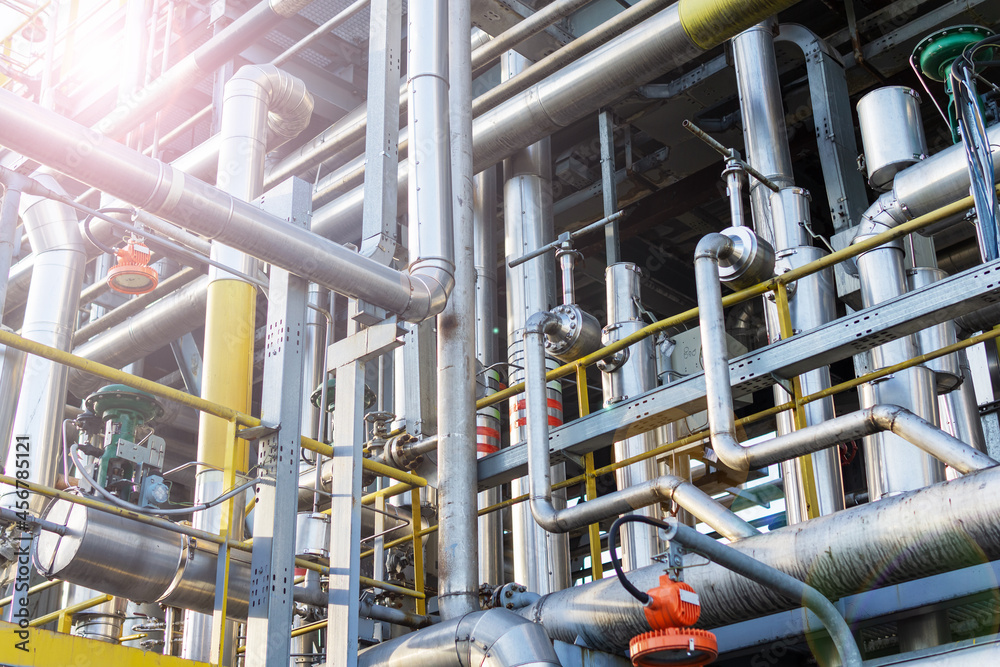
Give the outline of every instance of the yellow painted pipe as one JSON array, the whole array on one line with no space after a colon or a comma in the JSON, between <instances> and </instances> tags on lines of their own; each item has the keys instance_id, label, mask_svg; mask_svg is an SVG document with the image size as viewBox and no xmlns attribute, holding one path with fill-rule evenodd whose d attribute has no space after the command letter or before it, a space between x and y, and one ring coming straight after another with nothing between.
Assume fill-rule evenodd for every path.
<instances>
[{"instance_id":1,"label":"yellow painted pipe","mask_svg":"<svg viewBox=\"0 0 1000 667\"><path fill-rule=\"evenodd\" d=\"M688 36L695 45L704 50L710 49L720 44L769 17L796 4L799 0L679 0L679 15L682 26Z\"/></svg>"},{"instance_id":2,"label":"yellow painted pipe","mask_svg":"<svg viewBox=\"0 0 1000 667\"><path fill-rule=\"evenodd\" d=\"M220 279L209 283L207 299L201 395L203 399L245 414L249 413L250 408L253 367L253 347L255 331L256 289L252 284L236 279ZM225 463L225 446L228 425L227 421L211 414L202 413L199 424L197 460L221 468ZM248 449L244 440L234 458L241 470L246 470L248 463Z\"/></svg>"}]
</instances>

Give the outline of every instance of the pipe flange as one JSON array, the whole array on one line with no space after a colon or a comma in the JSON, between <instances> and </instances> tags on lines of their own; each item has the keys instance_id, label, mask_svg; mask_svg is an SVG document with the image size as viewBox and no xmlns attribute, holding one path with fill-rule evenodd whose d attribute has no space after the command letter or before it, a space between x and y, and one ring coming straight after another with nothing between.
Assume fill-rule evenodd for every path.
<instances>
[{"instance_id":1,"label":"pipe flange","mask_svg":"<svg viewBox=\"0 0 1000 667\"><path fill-rule=\"evenodd\" d=\"M601 348L601 328L598 320L575 304L565 304L554 307L549 313L553 319L545 328L545 345L546 353L564 362L573 361Z\"/></svg>"}]
</instances>

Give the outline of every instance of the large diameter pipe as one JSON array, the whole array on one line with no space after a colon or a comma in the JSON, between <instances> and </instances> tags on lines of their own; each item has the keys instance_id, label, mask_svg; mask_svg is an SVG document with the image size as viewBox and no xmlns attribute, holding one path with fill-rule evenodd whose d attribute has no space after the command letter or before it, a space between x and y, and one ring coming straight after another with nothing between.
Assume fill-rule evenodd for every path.
<instances>
[{"instance_id":1,"label":"large diameter pipe","mask_svg":"<svg viewBox=\"0 0 1000 667\"><path fill-rule=\"evenodd\" d=\"M991 468L951 481L843 511L740 541L732 547L752 558L812 585L829 598L838 598L1000 558L1000 528L995 519L1000 509L1000 495L981 491L1000 482L1000 468ZM613 578L549 594L518 613L543 625L553 639L581 642L594 649L615 652L624 650L633 636L650 630L643 607ZM798 607L796 603L769 587L762 586L697 557L688 557L684 564L700 566L685 568L685 581L699 592L702 608L700 626L712 628ZM629 578L641 591L656 587L663 572L662 566L652 566L629 573Z\"/></svg>"},{"instance_id":2,"label":"large diameter pipe","mask_svg":"<svg viewBox=\"0 0 1000 667\"><path fill-rule=\"evenodd\" d=\"M645 326L639 311L641 270L634 263L620 262L607 267L605 275L606 282L607 326L604 330L602 339L605 344L627 337ZM601 374L605 405L637 396L654 388L656 384L653 338L647 338L628 348L628 355L620 366ZM662 552L656 529L640 523L629 523L621 533L622 565L626 571L650 564L655 556ZM622 490L654 480L658 475L658 462L651 458L615 471L616 486ZM656 445L657 432L653 431L615 442L613 448L615 460L622 460L644 454ZM658 519L662 513L658 504L650 504L635 513Z\"/></svg>"},{"instance_id":3,"label":"large diameter pipe","mask_svg":"<svg viewBox=\"0 0 1000 667\"><path fill-rule=\"evenodd\" d=\"M473 126L474 154L474 172L478 173L601 107L612 103L638 86L691 60L724 40L775 13L796 4L796 0L713 0L709 2L684 0L655 15L475 119ZM316 233L343 241L352 241L358 236L364 187L358 187L315 213L313 223ZM406 178L405 162L400 163L399 179Z\"/></svg>"},{"instance_id":4,"label":"large diameter pipe","mask_svg":"<svg viewBox=\"0 0 1000 667\"><path fill-rule=\"evenodd\" d=\"M71 349L85 264L85 254L75 211L66 205L46 198L25 198L26 207L22 215L36 256L35 266L39 269L31 283L21 333L24 338L66 351ZM56 478L60 438L59 429L64 409L68 367L37 357L33 357L26 362L13 430L14 436L27 435L29 439L28 481L53 486ZM24 465L17 465L17 451L8 449L11 442L0 442L0 460L4 461L6 470L22 470ZM35 178L46 188L61 189L54 177L41 173ZM32 500L32 510L40 511L40 496ZM14 498L8 495L2 502L7 503Z\"/></svg>"},{"instance_id":5,"label":"large diameter pipe","mask_svg":"<svg viewBox=\"0 0 1000 667\"><path fill-rule=\"evenodd\" d=\"M422 223L433 240L430 254L419 258L410 275L391 269L287 222L160 162L144 156L11 93L0 90L0 142L11 149L193 231L354 298L361 299L408 319L419 321L438 313L445 305L450 284L451 236L433 228L433 223ZM441 95L431 95L437 102L428 102L432 114L446 110L446 88ZM432 197L424 192L421 201Z\"/></svg>"},{"instance_id":6,"label":"large diameter pipe","mask_svg":"<svg viewBox=\"0 0 1000 667\"><path fill-rule=\"evenodd\" d=\"M560 667L560 662L543 627L527 620L506 609L500 608L468 614L372 647L358 654L358 667L407 667L418 664L424 667L461 667L469 664L484 667Z\"/></svg>"}]
</instances>

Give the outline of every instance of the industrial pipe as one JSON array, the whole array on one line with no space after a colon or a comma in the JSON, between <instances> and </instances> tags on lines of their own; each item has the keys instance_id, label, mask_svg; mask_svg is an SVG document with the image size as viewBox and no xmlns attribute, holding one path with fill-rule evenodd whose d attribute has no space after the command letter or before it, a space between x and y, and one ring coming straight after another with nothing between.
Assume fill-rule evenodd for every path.
<instances>
[{"instance_id":1,"label":"industrial pipe","mask_svg":"<svg viewBox=\"0 0 1000 667\"><path fill-rule=\"evenodd\" d=\"M992 468L916 491L894 496L740 541L732 547L756 560L806 582L831 599L981 563L1000 557L1000 530L995 519L1000 509L1000 495L981 492L1000 481L1000 468ZM633 636L651 630L642 606L612 578L548 594L518 614L542 624L553 639L582 642L594 649L615 652L625 649ZM702 608L700 625L708 629L795 608L800 604L769 587L753 583L697 556L686 556L685 581L699 592ZM664 568L658 564L628 573L629 580L641 591L656 587Z\"/></svg>"},{"instance_id":2,"label":"industrial pipe","mask_svg":"<svg viewBox=\"0 0 1000 667\"><path fill-rule=\"evenodd\" d=\"M24 338L66 351L71 347L85 265L84 245L77 224L76 212L66 205L49 199L33 197L24 199L25 207L22 216L36 255L35 266L39 269L31 283L21 333ZM64 410L68 367L34 356L26 362L12 431L16 435L28 435L30 443L30 455L27 480L51 486L56 481L59 435L59 428ZM17 452L12 449L10 441L0 442L0 458L8 471L23 469L16 461ZM42 188L62 190L53 176L39 173L35 178ZM32 509L39 512L41 500L36 497L32 500ZM10 503L14 496L3 498L4 505Z\"/></svg>"},{"instance_id":3,"label":"industrial pipe","mask_svg":"<svg viewBox=\"0 0 1000 667\"><path fill-rule=\"evenodd\" d=\"M617 100L638 86L686 63L735 34L794 4L797 0L712 0L705 2L682 0L653 16L475 119L473 127L474 153L474 173L479 172L600 108ZM363 187L358 187L316 211L313 220L314 233L345 242L357 240L363 202ZM407 162L400 162L399 177L402 181L408 172Z\"/></svg>"},{"instance_id":4,"label":"industrial pipe","mask_svg":"<svg viewBox=\"0 0 1000 667\"><path fill-rule=\"evenodd\" d=\"M419 137L424 118L418 120L420 72L413 64L420 62L416 51L432 49L446 54L448 94L447 123L450 156L449 186L446 191L452 199L447 210L450 216L439 221L441 227L451 227L454 237L454 287L450 301L438 318L438 371L437 394L439 497L439 607L443 619L459 617L479 609L478 549L476 499L477 491L476 462L475 267L473 253L473 204L471 118L467 112L471 102L470 34L471 13L469 0L411 0L408 15L410 23L409 33L422 35L421 41L410 44L410 63L416 74L411 78L410 126L414 137ZM419 185L426 159L420 160L418 143L418 162L411 188ZM436 32L425 22L434 22L447 28L446 33Z\"/></svg>"},{"instance_id":5,"label":"industrial pipe","mask_svg":"<svg viewBox=\"0 0 1000 667\"><path fill-rule=\"evenodd\" d=\"M812 586L781 571L760 562L735 549L722 544L672 518L662 523L667 530L667 541L675 541L684 546L686 550L699 555L761 585L766 586L796 602L800 602L821 620L831 637L845 667L861 667L863 659L850 629L842 615L832 603Z\"/></svg>"},{"instance_id":6,"label":"industrial pipe","mask_svg":"<svg viewBox=\"0 0 1000 667\"><path fill-rule=\"evenodd\" d=\"M657 502L672 500L729 539L734 541L757 534L757 530L692 484L683 479L667 475L559 510L553 505L549 453L549 429L546 411L545 348L545 334L558 320L546 311L529 317L524 334L525 356L525 399L527 406L527 438L530 490L530 508L536 522L549 532L562 533L645 507Z\"/></svg>"},{"instance_id":7,"label":"industrial pipe","mask_svg":"<svg viewBox=\"0 0 1000 667\"><path fill-rule=\"evenodd\" d=\"M700 241L695 251L695 269L709 427L712 447L721 462L732 469L745 471L764 467L818 451L846 441L885 431L894 433L941 461L964 473L991 467L998 464L981 452L948 434L909 411L895 405L878 405L780 436L746 448L737 441L730 380L720 282L718 276L719 261L728 257L734 248L733 240L721 234L708 234Z\"/></svg>"},{"instance_id":8,"label":"industrial pipe","mask_svg":"<svg viewBox=\"0 0 1000 667\"><path fill-rule=\"evenodd\" d=\"M531 622L506 609L493 609L468 614L369 648L358 655L358 667L407 667L418 664L424 667L459 667L470 665L481 667L560 667L560 662L543 626Z\"/></svg>"},{"instance_id":9,"label":"industrial pipe","mask_svg":"<svg viewBox=\"0 0 1000 667\"><path fill-rule=\"evenodd\" d=\"M8 92L0 90L0 144L175 223L351 297L359 298L416 322L437 314L444 307L451 284L451 236L433 222L411 217L411 226L426 228L428 252L416 262L409 273L402 273L361 257L346 248L286 222L164 164L140 154ZM430 87L444 87L427 102L433 118L446 107L446 85L431 82ZM450 202L449 197L432 196L430 184L420 193L418 209L432 213L431 203ZM437 175L447 175L447 169Z\"/></svg>"}]
</instances>

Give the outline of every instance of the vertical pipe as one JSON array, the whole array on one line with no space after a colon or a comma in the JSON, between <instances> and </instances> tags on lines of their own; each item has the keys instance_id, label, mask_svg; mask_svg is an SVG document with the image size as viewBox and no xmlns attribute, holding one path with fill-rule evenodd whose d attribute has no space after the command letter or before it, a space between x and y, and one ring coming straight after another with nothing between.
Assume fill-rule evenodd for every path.
<instances>
[{"instance_id":1,"label":"vertical pipe","mask_svg":"<svg viewBox=\"0 0 1000 667\"><path fill-rule=\"evenodd\" d=\"M606 269L608 324L603 333L603 342L607 344L636 332L644 326L637 303L640 298L640 269L632 263L617 263ZM628 348L628 356L620 367L610 372L601 373L605 406L632 398L655 387L656 375L653 339L647 338ZM655 527L638 523L632 523L623 528L621 537L622 565L625 570L632 570L651 564L652 557L662 552ZM649 459L615 471L619 491L655 479L658 475L656 459ZM648 451L657 445L655 431L614 443L614 457L619 461ZM635 512L645 517L660 518L660 505L655 504Z\"/></svg>"},{"instance_id":2,"label":"vertical pipe","mask_svg":"<svg viewBox=\"0 0 1000 667\"><path fill-rule=\"evenodd\" d=\"M805 227L809 222L808 192L792 187L793 173L774 47L775 22L770 19L739 34L732 41L748 162L782 188L781 192L774 194L758 181L751 179L751 205L755 230L779 252L790 251L789 260L798 264L796 257L816 256ZM786 513L790 525L810 517L843 509L843 490L839 459L835 451L826 451L811 456L818 507L808 508L805 475L801 460L782 463L782 476L785 481ZM793 328L796 332L808 330L833 319L835 312L829 274L800 281L790 304ZM815 392L830 386L829 369L818 369L799 377L803 392ZM817 424L834 416L832 400L811 403L806 412L807 425ZM764 302L769 342L780 339L777 309L772 302ZM779 435L795 430L791 417L787 412L777 418ZM783 388L775 386L775 403L787 402L789 395Z\"/></svg>"},{"instance_id":3,"label":"vertical pipe","mask_svg":"<svg viewBox=\"0 0 1000 667\"><path fill-rule=\"evenodd\" d=\"M474 209L473 222L476 281L476 348L478 361L488 370L480 376L488 395L499 390L499 371L492 367L499 362L497 322L497 296L496 273L497 259L495 231L496 223L496 168L492 167L474 177ZM504 582L504 558L502 513L492 512L479 518L479 581L497 585ZM477 412L477 455L481 457L497 451L500 445L501 414L499 408L490 406ZM500 487L495 487L478 494L479 509L490 506L501 500Z\"/></svg>"},{"instance_id":4,"label":"vertical pipe","mask_svg":"<svg viewBox=\"0 0 1000 667\"><path fill-rule=\"evenodd\" d=\"M473 252L473 201L471 95L470 0L432 0L447 14L447 33L436 38L447 37L448 54L449 108L448 126L450 136L452 200L450 221L453 225L455 285L445 309L438 317L438 388L439 550L439 607L443 619L457 618L479 610L478 592L476 487L475 330L476 279ZM419 7L411 6L411 20L415 26L413 11L431 13L425 2ZM417 159L415 179L419 178L422 163ZM424 34L420 32L409 32L411 36Z\"/></svg>"},{"instance_id":5,"label":"vertical pipe","mask_svg":"<svg viewBox=\"0 0 1000 667\"><path fill-rule=\"evenodd\" d=\"M741 33L732 39L734 63L739 93L747 161L754 167L781 187L790 186L792 182L792 164L785 125L781 91L774 50L773 20L768 20ZM770 192L767 187L753 179L750 190L753 216L756 230L777 249L809 244L805 242L778 243L779 232L772 219L769 201Z\"/></svg>"},{"instance_id":6,"label":"vertical pipe","mask_svg":"<svg viewBox=\"0 0 1000 667\"><path fill-rule=\"evenodd\" d=\"M551 161L549 140L545 139L515 154L504 162L505 251L507 262L553 240L554 234L551 206ZM550 534L536 524L527 503L512 507L512 524L515 579L533 591L541 594L567 587L568 540L566 535ZM528 317L538 312L551 309L555 299L555 265L551 252L507 270L507 299L508 361L512 364L509 382L513 384L523 380L524 353L523 330ZM518 397L510 400L511 443L526 441L525 399ZM550 425L562 424L562 399L561 382L549 382L547 395ZM514 77L527 66L527 61L515 52L509 52L502 57L501 78L505 80ZM528 492L528 479L524 477L511 482L511 493L520 495ZM545 364L551 369L559 363L548 357ZM559 472L554 470L552 479L558 479Z\"/></svg>"},{"instance_id":7,"label":"vertical pipe","mask_svg":"<svg viewBox=\"0 0 1000 667\"><path fill-rule=\"evenodd\" d=\"M24 338L68 351L71 347L86 259L83 240L80 235L75 210L55 201L32 197L24 199L25 206L23 217L35 255L35 266L38 272L33 274L21 332ZM56 480L60 438L60 426L64 410L68 367L32 355L26 363L13 429L14 436L28 436L30 452L27 481L52 486ZM9 442L3 444L5 469L9 471L22 470L24 466L16 463L17 451L6 451ZM62 189L53 177L39 173L35 178L46 187L61 193ZM41 511L44 498L36 495L31 502L31 511ZM13 496L4 496L4 505L13 501Z\"/></svg>"},{"instance_id":8,"label":"vertical pipe","mask_svg":"<svg viewBox=\"0 0 1000 667\"><path fill-rule=\"evenodd\" d=\"M238 199L251 201L261 195L268 130L286 139L304 128L311 114L312 102L302 83L270 66L252 66L243 69L226 84L222 116L217 182L219 188ZM213 266L209 272L203 361L202 398L247 413L250 409L253 369L256 299L256 286ZM222 492L225 448L218 446L227 440L228 423L220 418L200 413L197 461L209 464L198 468L195 486L195 502L215 497ZM184 658L206 661L209 657L212 616L189 612L185 613ZM257 266L255 259L213 240L211 254L214 260L250 275L256 274ZM193 516L194 527L216 533L223 513L219 506ZM235 459L241 472L247 469L250 454L244 441L239 441ZM242 536L244 503L236 501L237 510L232 526L235 539Z\"/></svg>"},{"instance_id":9,"label":"vertical pipe","mask_svg":"<svg viewBox=\"0 0 1000 667\"><path fill-rule=\"evenodd\" d=\"M865 439L869 496L872 501L888 496L917 489L944 480L944 468L940 462L892 433L882 433ZM916 366L864 387L862 395L863 408L875 403L900 405L932 423L938 422L934 376L934 372L924 366ZM900 244L895 242L862 254L857 259L861 284L863 307L868 308L907 292L903 270L904 254ZM911 359L918 354L914 336L907 336L872 349L872 362L875 370Z\"/></svg>"},{"instance_id":10,"label":"vertical pipe","mask_svg":"<svg viewBox=\"0 0 1000 667\"><path fill-rule=\"evenodd\" d=\"M12 437L15 416L22 385L26 356L22 351L0 345L0 396L7 397L0 406L0 460L6 461L7 449ZM8 182L5 186L2 204L0 204L0 321L2 321L6 300L8 281L14 246L18 241L16 234L21 193L14 183Z\"/></svg>"}]
</instances>

